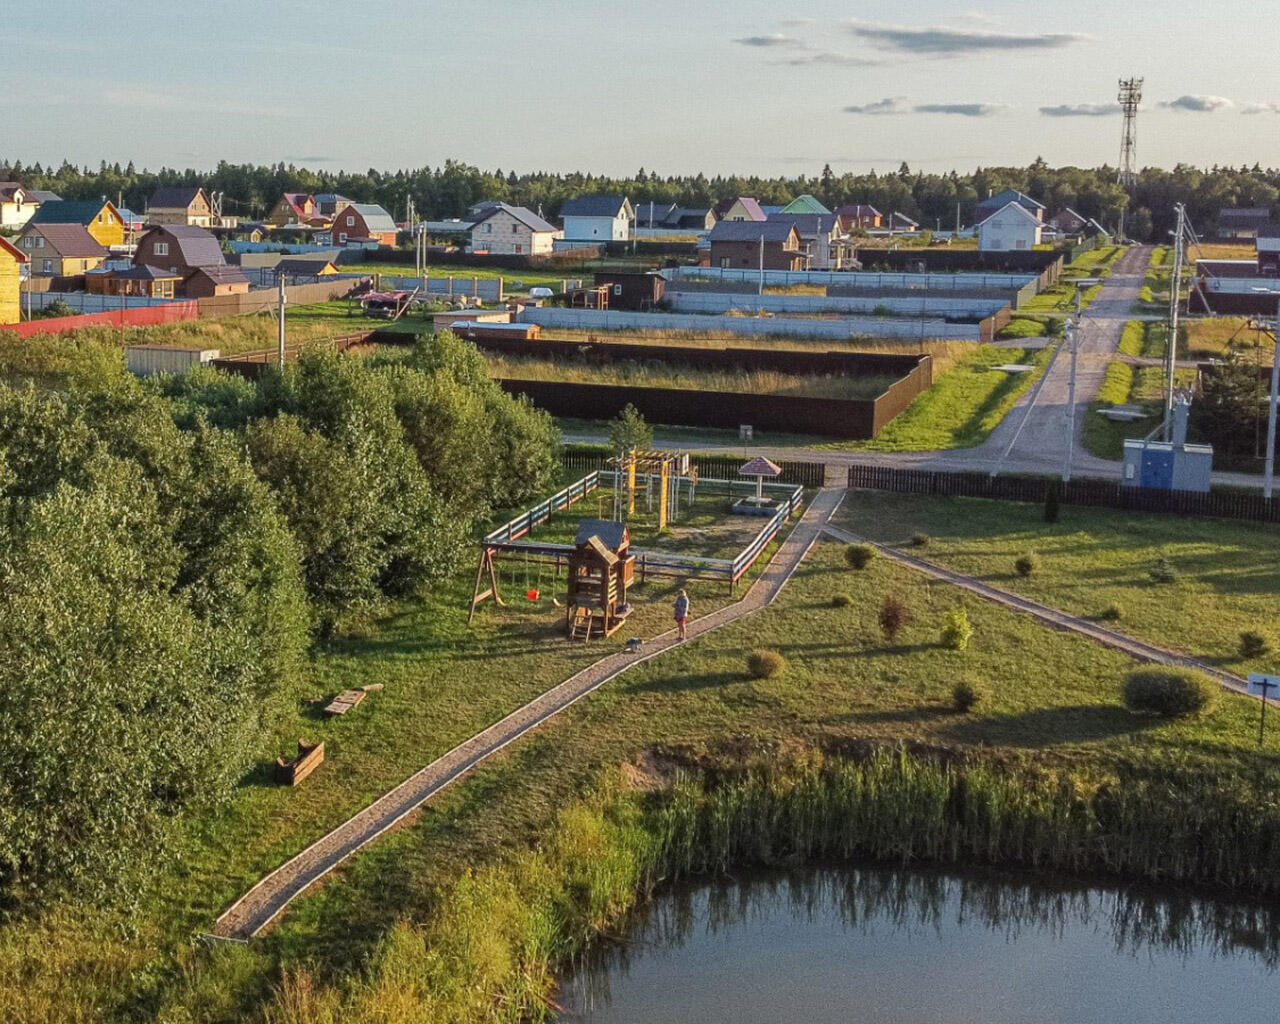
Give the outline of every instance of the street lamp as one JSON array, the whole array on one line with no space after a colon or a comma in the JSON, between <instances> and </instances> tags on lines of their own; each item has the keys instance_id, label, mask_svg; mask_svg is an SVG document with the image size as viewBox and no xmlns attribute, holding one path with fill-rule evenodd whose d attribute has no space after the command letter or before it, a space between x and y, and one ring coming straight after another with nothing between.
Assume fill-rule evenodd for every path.
<instances>
[{"instance_id":1,"label":"street lamp","mask_svg":"<svg viewBox=\"0 0 1280 1024\"><path fill-rule=\"evenodd\" d=\"M1081 286L1087 288L1099 283L1102 278L1083 278L1075 280L1075 315L1066 322L1065 331L1071 346L1071 363L1067 409L1068 422L1066 456L1062 477L1064 483L1070 481L1074 446L1078 345L1082 307Z\"/></svg>"},{"instance_id":2,"label":"street lamp","mask_svg":"<svg viewBox=\"0 0 1280 1024\"><path fill-rule=\"evenodd\" d=\"M1277 424L1277 400L1280 393L1280 297L1277 297L1277 314L1273 330L1274 349L1270 383L1268 427L1264 468L1263 496L1268 501L1272 498L1275 454L1275 444ZM1274 294L1271 289L1255 287L1251 291Z\"/></svg>"}]
</instances>

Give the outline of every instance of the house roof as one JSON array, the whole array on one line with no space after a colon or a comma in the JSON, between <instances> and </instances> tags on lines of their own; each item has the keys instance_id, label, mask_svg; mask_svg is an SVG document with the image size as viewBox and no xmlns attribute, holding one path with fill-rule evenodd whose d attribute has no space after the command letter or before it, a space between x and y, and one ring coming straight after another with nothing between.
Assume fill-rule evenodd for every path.
<instances>
[{"instance_id":1,"label":"house roof","mask_svg":"<svg viewBox=\"0 0 1280 1024\"><path fill-rule=\"evenodd\" d=\"M1083 225L1088 223L1088 219L1083 216L1069 207L1064 207L1050 218L1051 222L1058 222L1065 218L1071 218Z\"/></svg>"},{"instance_id":2,"label":"house roof","mask_svg":"<svg viewBox=\"0 0 1280 1024\"><path fill-rule=\"evenodd\" d=\"M766 214L756 199L752 197L738 197L735 202L740 203L750 219L756 221L764 221L766 218ZM734 202L730 202L726 209L726 211L734 205Z\"/></svg>"},{"instance_id":3,"label":"house roof","mask_svg":"<svg viewBox=\"0 0 1280 1024\"><path fill-rule=\"evenodd\" d=\"M353 210L361 216L370 232L379 234L388 232L393 233L399 229L391 216L384 208L377 204L353 203L343 210L343 215Z\"/></svg>"},{"instance_id":4,"label":"house roof","mask_svg":"<svg viewBox=\"0 0 1280 1024\"><path fill-rule=\"evenodd\" d=\"M23 234L41 234L59 256L67 258L84 258L105 257L110 251L95 239L81 223L50 223L48 224L31 224Z\"/></svg>"},{"instance_id":5,"label":"house roof","mask_svg":"<svg viewBox=\"0 0 1280 1024\"><path fill-rule=\"evenodd\" d=\"M319 273L329 266L335 266L330 258L308 258L299 257L281 259L274 268L277 273L308 274L314 275Z\"/></svg>"},{"instance_id":6,"label":"house roof","mask_svg":"<svg viewBox=\"0 0 1280 1024\"><path fill-rule=\"evenodd\" d=\"M899 211L894 211L890 216L889 221L891 226L905 226L913 228L918 228L920 224Z\"/></svg>"},{"instance_id":7,"label":"house roof","mask_svg":"<svg viewBox=\"0 0 1280 1024\"><path fill-rule=\"evenodd\" d=\"M651 218L654 225L664 225L680 212L676 205L668 203L646 201L635 205L634 214L637 226L648 226Z\"/></svg>"},{"instance_id":8,"label":"house roof","mask_svg":"<svg viewBox=\"0 0 1280 1024\"><path fill-rule=\"evenodd\" d=\"M480 217L473 226L484 222L500 212L505 212L512 216L518 221L536 232L554 232L560 230L525 207L513 207L505 203L498 203Z\"/></svg>"},{"instance_id":9,"label":"house roof","mask_svg":"<svg viewBox=\"0 0 1280 1024\"><path fill-rule=\"evenodd\" d=\"M1280 222L1269 221L1259 225L1257 234L1259 239L1266 238L1280 238Z\"/></svg>"},{"instance_id":10,"label":"house roof","mask_svg":"<svg viewBox=\"0 0 1280 1024\"><path fill-rule=\"evenodd\" d=\"M22 191L25 195L29 195L26 189L21 186L20 183L12 181L0 182L0 200L7 201L13 201L15 197L15 192Z\"/></svg>"},{"instance_id":11,"label":"house roof","mask_svg":"<svg viewBox=\"0 0 1280 1024\"><path fill-rule=\"evenodd\" d=\"M821 234L831 235L836 228L837 218L833 213L822 214L812 213L790 213L784 212L773 214L769 217L769 221L785 221L794 224L801 237L814 236Z\"/></svg>"},{"instance_id":12,"label":"house roof","mask_svg":"<svg viewBox=\"0 0 1280 1024\"><path fill-rule=\"evenodd\" d=\"M625 523L610 520L592 519L582 519L579 523L575 539L575 546L581 546L596 537L604 546L608 555L621 548L626 540L627 528Z\"/></svg>"},{"instance_id":13,"label":"house roof","mask_svg":"<svg viewBox=\"0 0 1280 1024\"><path fill-rule=\"evenodd\" d=\"M249 278L238 268L226 265L203 265L195 268L189 276L193 277L200 275L205 277L217 284L228 284L249 283Z\"/></svg>"},{"instance_id":14,"label":"house roof","mask_svg":"<svg viewBox=\"0 0 1280 1024\"><path fill-rule=\"evenodd\" d=\"M762 221L718 221L707 237L712 242L758 242L762 240L768 242L786 242L796 228L789 218L775 218Z\"/></svg>"},{"instance_id":15,"label":"house roof","mask_svg":"<svg viewBox=\"0 0 1280 1024\"><path fill-rule=\"evenodd\" d=\"M783 207L781 212L785 213L816 214L830 214L832 211L810 194L802 194Z\"/></svg>"},{"instance_id":16,"label":"house roof","mask_svg":"<svg viewBox=\"0 0 1280 1024\"><path fill-rule=\"evenodd\" d=\"M159 188L152 194L147 208L176 209L187 209L203 190L198 186L173 186Z\"/></svg>"},{"instance_id":17,"label":"house roof","mask_svg":"<svg viewBox=\"0 0 1280 1024\"><path fill-rule=\"evenodd\" d=\"M117 279L140 280L180 279L181 275L166 269L144 264L133 266L129 268L107 272L107 276Z\"/></svg>"},{"instance_id":18,"label":"house roof","mask_svg":"<svg viewBox=\"0 0 1280 1024\"><path fill-rule=\"evenodd\" d=\"M739 468L738 474L744 476L764 476L775 477L780 475L783 471L779 466L761 455L751 460Z\"/></svg>"},{"instance_id":19,"label":"house roof","mask_svg":"<svg viewBox=\"0 0 1280 1024\"><path fill-rule=\"evenodd\" d=\"M846 217L857 217L855 218L882 216L880 212L875 207L868 204L845 204L839 208L836 212L839 216Z\"/></svg>"},{"instance_id":20,"label":"house roof","mask_svg":"<svg viewBox=\"0 0 1280 1024\"><path fill-rule=\"evenodd\" d=\"M1006 188L988 197L977 204L978 209L989 207L1001 209L1010 202L1016 202L1020 205L1030 210L1044 210L1044 206L1036 200L1015 189Z\"/></svg>"},{"instance_id":21,"label":"house roof","mask_svg":"<svg viewBox=\"0 0 1280 1024\"><path fill-rule=\"evenodd\" d=\"M25 263L29 262L29 258L26 254L22 252L7 239L0 237L0 250L8 253L20 263Z\"/></svg>"},{"instance_id":22,"label":"house roof","mask_svg":"<svg viewBox=\"0 0 1280 1024\"><path fill-rule=\"evenodd\" d=\"M38 203L56 202L61 200L57 194L51 191L45 190L29 189L28 196Z\"/></svg>"},{"instance_id":23,"label":"house roof","mask_svg":"<svg viewBox=\"0 0 1280 1024\"><path fill-rule=\"evenodd\" d=\"M332 193L326 193L322 194L316 194L311 197L316 204L323 204L332 203L340 201L349 203L353 202L349 198L340 194Z\"/></svg>"},{"instance_id":24,"label":"house roof","mask_svg":"<svg viewBox=\"0 0 1280 1024\"><path fill-rule=\"evenodd\" d=\"M157 233L168 236L177 247L184 263L189 267L221 266L225 264L225 259L218 242L214 235L206 229L197 226L181 224L152 226L142 237L141 241Z\"/></svg>"},{"instance_id":25,"label":"house roof","mask_svg":"<svg viewBox=\"0 0 1280 1024\"><path fill-rule=\"evenodd\" d=\"M595 217L604 217L615 218L624 214L629 217L633 215L632 208L626 196L606 195L583 195L568 200L562 205L560 213L562 218L568 216Z\"/></svg>"},{"instance_id":26,"label":"house roof","mask_svg":"<svg viewBox=\"0 0 1280 1024\"><path fill-rule=\"evenodd\" d=\"M1011 200L978 223L978 227L1009 209L1012 208L1027 220L1036 225L1041 225L1041 221L1029 210L1023 205L1015 200Z\"/></svg>"},{"instance_id":27,"label":"house roof","mask_svg":"<svg viewBox=\"0 0 1280 1024\"><path fill-rule=\"evenodd\" d=\"M1251 208L1238 208L1222 208L1219 212L1219 219L1244 219L1255 220L1261 218L1270 220L1270 208L1255 207Z\"/></svg>"},{"instance_id":28,"label":"house roof","mask_svg":"<svg viewBox=\"0 0 1280 1024\"><path fill-rule=\"evenodd\" d=\"M79 201L51 200L42 202L35 212L29 223L44 224L62 223L87 225L93 222L102 210L110 204L99 200Z\"/></svg>"}]
</instances>

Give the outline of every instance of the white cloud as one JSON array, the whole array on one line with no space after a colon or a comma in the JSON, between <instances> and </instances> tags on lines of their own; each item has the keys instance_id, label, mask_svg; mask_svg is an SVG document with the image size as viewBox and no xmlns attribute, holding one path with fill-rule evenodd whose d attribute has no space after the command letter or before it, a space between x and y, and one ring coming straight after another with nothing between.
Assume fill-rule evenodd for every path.
<instances>
[{"instance_id":1,"label":"white cloud","mask_svg":"<svg viewBox=\"0 0 1280 1024\"><path fill-rule=\"evenodd\" d=\"M1224 97L1212 95L1184 95L1174 100L1160 103L1161 107L1178 111L1201 113L1209 113L1235 107L1234 101Z\"/></svg>"},{"instance_id":2,"label":"white cloud","mask_svg":"<svg viewBox=\"0 0 1280 1024\"><path fill-rule=\"evenodd\" d=\"M1088 35L1080 33L1050 33L1016 34L969 28L915 27L859 21L849 23L849 29L854 35L883 49L936 56L951 56L982 52L1058 48L1090 39Z\"/></svg>"},{"instance_id":3,"label":"white cloud","mask_svg":"<svg viewBox=\"0 0 1280 1024\"><path fill-rule=\"evenodd\" d=\"M801 47L805 45L802 41L780 33L770 33L772 34L758 35L738 38L733 41L742 45L759 48L770 48L779 47L788 48Z\"/></svg>"},{"instance_id":4,"label":"white cloud","mask_svg":"<svg viewBox=\"0 0 1280 1024\"><path fill-rule=\"evenodd\" d=\"M908 113L910 109L906 97L888 97L879 101L858 105L850 105L843 108L845 113L872 115L888 115Z\"/></svg>"},{"instance_id":5,"label":"white cloud","mask_svg":"<svg viewBox=\"0 0 1280 1024\"><path fill-rule=\"evenodd\" d=\"M1280 103L1272 102L1265 102L1263 103L1248 103L1242 107L1241 113L1251 115L1266 113L1280 113Z\"/></svg>"},{"instance_id":6,"label":"white cloud","mask_svg":"<svg viewBox=\"0 0 1280 1024\"><path fill-rule=\"evenodd\" d=\"M1005 112L1013 108L1004 104L978 103L934 103L918 105L913 108L914 113L951 115L969 117L986 117Z\"/></svg>"},{"instance_id":7,"label":"white cloud","mask_svg":"<svg viewBox=\"0 0 1280 1024\"><path fill-rule=\"evenodd\" d=\"M1066 104L1039 107L1039 111L1042 115L1054 117L1093 117L1114 115L1121 112L1121 106L1117 103L1096 104L1086 103Z\"/></svg>"}]
</instances>

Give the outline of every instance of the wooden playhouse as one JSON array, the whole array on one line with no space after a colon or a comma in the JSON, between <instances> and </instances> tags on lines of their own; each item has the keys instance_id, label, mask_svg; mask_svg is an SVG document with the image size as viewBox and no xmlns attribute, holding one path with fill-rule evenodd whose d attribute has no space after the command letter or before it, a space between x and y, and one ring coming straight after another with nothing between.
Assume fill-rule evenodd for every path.
<instances>
[{"instance_id":1,"label":"wooden playhouse","mask_svg":"<svg viewBox=\"0 0 1280 1024\"><path fill-rule=\"evenodd\" d=\"M598 519L585 519L580 521L572 552L568 556L569 579L566 606L566 627L570 639L588 640L595 636L609 636L622 625L630 611L626 595L634 573L635 557L629 553L629 532L625 523Z\"/></svg>"}]
</instances>

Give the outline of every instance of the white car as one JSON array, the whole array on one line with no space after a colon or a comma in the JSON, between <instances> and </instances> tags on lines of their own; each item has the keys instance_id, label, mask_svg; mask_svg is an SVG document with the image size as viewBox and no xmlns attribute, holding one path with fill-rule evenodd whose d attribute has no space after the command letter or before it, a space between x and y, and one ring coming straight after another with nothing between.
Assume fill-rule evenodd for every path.
<instances>
[{"instance_id":1,"label":"white car","mask_svg":"<svg viewBox=\"0 0 1280 1024\"><path fill-rule=\"evenodd\" d=\"M551 288L544 286L534 286L529 289L529 294L530 298L539 299L549 299L555 294Z\"/></svg>"}]
</instances>

